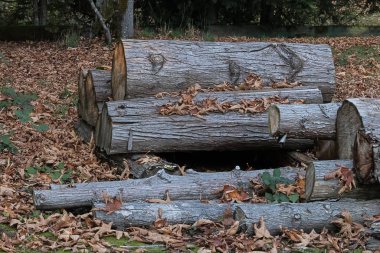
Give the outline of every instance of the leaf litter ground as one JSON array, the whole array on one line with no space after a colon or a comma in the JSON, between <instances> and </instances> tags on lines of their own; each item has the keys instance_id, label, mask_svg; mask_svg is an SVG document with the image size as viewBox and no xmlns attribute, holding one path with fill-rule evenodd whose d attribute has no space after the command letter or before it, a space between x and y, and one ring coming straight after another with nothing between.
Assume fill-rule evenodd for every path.
<instances>
[{"instance_id":1,"label":"leaf litter ground","mask_svg":"<svg viewBox=\"0 0 380 253\"><path fill-rule=\"evenodd\" d=\"M240 252L258 250L274 252L299 247L329 248L333 253L362 246L365 240L362 226L351 220L349 213L344 213L335 223L340 229L340 233L332 234L327 231L306 233L302 231L284 230L282 235L274 237L267 231L263 220L254 226L255 232L254 236L238 233L237 224L226 209L224 221L219 224L205 220L201 220L192 226L182 224L169 226L162 222L163 218L159 216L153 228L131 228L125 232L113 230L111 226L93 218L90 213L79 214L62 210L39 212L33 206L31 190L33 187L46 188L50 183L77 182L126 179L116 169L98 160L94 153L94 147L81 141L74 131L74 124L78 120L76 108L77 96L77 76L80 68L92 68L111 65L112 49L107 47L99 40L81 41L77 48L65 48L54 42L0 42L0 86L2 90L12 88L19 94L35 94L38 98L29 100L32 109L27 114L20 103L15 103L16 98L7 96L4 91L0 97L0 104L9 103L0 108L0 134L2 146L0 154L0 251L11 252L47 252L65 249L70 252L104 252L127 251L127 249L111 245L107 239L110 235L116 238L130 238L136 241L163 244L171 251L226 252L233 250ZM270 39L270 41L279 42L324 43L332 45L336 69L337 90L334 99L340 101L348 97L380 97L380 37L368 37L364 38L320 38ZM220 41L254 41L258 39L236 38L221 38ZM188 245L198 245L194 249Z\"/></svg>"}]
</instances>

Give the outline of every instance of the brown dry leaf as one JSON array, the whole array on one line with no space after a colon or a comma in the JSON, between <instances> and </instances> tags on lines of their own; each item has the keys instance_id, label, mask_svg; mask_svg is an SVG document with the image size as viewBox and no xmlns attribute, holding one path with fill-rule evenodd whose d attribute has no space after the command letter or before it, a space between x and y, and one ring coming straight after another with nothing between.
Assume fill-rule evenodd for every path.
<instances>
[{"instance_id":1,"label":"brown dry leaf","mask_svg":"<svg viewBox=\"0 0 380 253\"><path fill-rule=\"evenodd\" d=\"M144 164L148 164L157 163L161 161L161 158L157 156L148 155L144 155L144 156L140 158L137 161L136 159L136 163L143 165Z\"/></svg>"},{"instance_id":2,"label":"brown dry leaf","mask_svg":"<svg viewBox=\"0 0 380 253\"><path fill-rule=\"evenodd\" d=\"M197 221L192 225L192 226L197 228L203 226L212 225L216 224L212 221L207 219L201 219Z\"/></svg>"},{"instance_id":3,"label":"brown dry leaf","mask_svg":"<svg viewBox=\"0 0 380 253\"><path fill-rule=\"evenodd\" d=\"M163 219L163 211L160 207L158 210L157 217L154 223L154 227L157 228L162 228L166 226L167 225L167 221L164 217Z\"/></svg>"},{"instance_id":4,"label":"brown dry leaf","mask_svg":"<svg viewBox=\"0 0 380 253\"><path fill-rule=\"evenodd\" d=\"M107 201L105 206L103 210L104 211L108 213L106 214L110 214L121 209L122 204L122 200L120 198L116 197Z\"/></svg>"},{"instance_id":5,"label":"brown dry leaf","mask_svg":"<svg viewBox=\"0 0 380 253\"><path fill-rule=\"evenodd\" d=\"M239 203L242 202L251 200L250 199L249 194L246 192L242 190L238 189L234 186L230 185L224 185L223 190L222 189L223 194L221 200L223 202L228 202L235 201Z\"/></svg>"},{"instance_id":6,"label":"brown dry leaf","mask_svg":"<svg viewBox=\"0 0 380 253\"><path fill-rule=\"evenodd\" d=\"M0 196L6 197L4 196L6 196L10 197L13 196L14 192L15 194L15 190L11 188L0 186Z\"/></svg>"},{"instance_id":7,"label":"brown dry leaf","mask_svg":"<svg viewBox=\"0 0 380 253\"><path fill-rule=\"evenodd\" d=\"M235 222L234 218L233 217L233 211L231 207L232 206L228 206L224 211L223 220L223 225L226 226L230 226L234 224Z\"/></svg>"},{"instance_id":8,"label":"brown dry leaf","mask_svg":"<svg viewBox=\"0 0 380 253\"><path fill-rule=\"evenodd\" d=\"M236 234L237 233L239 228L239 223L240 225L239 221L235 221L232 225L226 232L227 235L231 235L231 236Z\"/></svg>"},{"instance_id":9,"label":"brown dry leaf","mask_svg":"<svg viewBox=\"0 0 380 253\"><path fill-rule=\"evenodd\" d=\"M263 238L268 239L273 238L268 230L267 230L263 217L261 217L258 224L255 223L253 226L254 226L254 233L256 238Z\"/></svg>"},{"instance_id":10,"label":"brown dry leaf","mask_svg":"<svg viewBox=\"0 0 380 253\"><path fill-rule=\"evenodd\" d=\"M296 81L291 83L286 80L282 80L284 81L276 82L272 83L271 87L275 89L288 88L292 88L303 85L301 83Z\"/></svg>"},{"instance_id":11,"label":"brown dry leaf","mask_svg":"<svg viewBox=\"0 0 380 253\"><path fill-rule=\"evenodd\" d=\"M338 194L342 194L343 192L352 190L352 188L356 188L356 184L355 182L354 175L351 169L341 165L336 165L337 169L334 171L324 176L324 180L329 180L337 178L342 186L338 193Z\"/></svg>"},{"instance_id":12,"label":"brown dry leaf","mask_svg":"<svg viewBox=\"0 0 380 253\"><path fill-rule=\"evenodd\" d=\"M166 198L165 200L159 199L146 199L145 202L152 203L167 204L171 202L170 196L169 195L169 191L167 190L165 194L166 194Z\"/></svg>"}]
</instances>

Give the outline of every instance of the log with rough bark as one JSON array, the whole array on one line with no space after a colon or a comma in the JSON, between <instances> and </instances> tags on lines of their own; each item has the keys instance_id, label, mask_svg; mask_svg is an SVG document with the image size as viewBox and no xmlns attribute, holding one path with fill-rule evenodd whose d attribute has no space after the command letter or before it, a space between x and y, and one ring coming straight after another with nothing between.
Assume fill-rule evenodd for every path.
<instances>
[{"instance_id":1,"label":"log with rough bark","mask_svg":"<svg viewBox=\"0 0 380 253\"><path fill-rule=\"evenodd\" d=\"M273 105L268 109L269 129L271 135L276 137L279 136L287 135L287 138L310 139L335 139L336 133L335 128L337 111L340 105L339 103L329 103L327 104L293 104Z\"/></svg>"},{"instance_id":2,"label":"log with rough bark","mask_svg":"<svg viewBox=\"0 0 380 253\"><path fill-rule=\"evenodd\" d=\"M234 170L229 172L207 173L201 173L189 170L185 176L177 176L168 174L161 169L155 176L144 179L140 179L120 181L103 182L83 183L71 185L67 188L55 190L34 190L34 204L37 209L51 209L68 208L86 206L91 206L94 202L103 200L105 195L112 197L121 197L123 202L139 201L147 199L159 198L164 199L168 190L171 200L212 199L217 199L221 197L223 186L227 184L234 185L243 189L247 190L251 189L251 185L250 180L258 176L265 171L272 172L271 170L244 171L238 170ZM281 175L289 179L294 179L299 175L305 175L303 168L281 168Z\"/></svg>"},{"instance_id":3,"label":"log with rough bark","mask_svg":"<svg viewBox=\"0 0 380 253\"><path fill-rule=\"evenodd\" d=\"M368 241L366 243L366 249L371 250L376 250L380 251L380 221L375 221L377 222L372 222L369 227L366 231L367 236L369 235L370 237Z\"/></svg>"},{"instance_id":4,"label":"log with rough bark","mask_svg":"<svg viewBox=\"0 0 380 253\"><path fill-rule=\"evenodd\" d=\"M253 224L258 222L261 217L263 217L267 228L272 234L277 234L281 232L280 226L291 229L302 229L307 232L312 230L321 231L324 227L330 230L336 230L336 227L330 222L339 217L341 211L348 210L351 214L354 222L363 223L366 216L371 216L377 214L380 209L380 201L376 200L371 200L363 201L351 199L343 199L338 201L327 201L304 203L291 203L269 204L260 204L240 205L236 207L234 216L236 220L240 221L242 229L247 231L250 235L253 231Z\"/></svg>"},{"instance_id":5,"label":"log with rough bark","mask_svg":"<svg viewBox=\"0 0 380 253\"><path fill-rule=\"evenodd\" d=\"M268 134L267 113L249 114L244 114L236 112L218 113L211 113L200 118L188 115L179 115L163 116L158 113L159 107L171 102L176 102L178 98L166 98L161 99L149 98L139 98L106 103L103 108L102 116L99 118L96 129L96 145L108 154L129 153L161 152L204 150L238 150L254 148L281 148L277 141ZM238 103L242 100L261 98L273 96L287 97L290 103L302 99L307 103L314 103L322 100L320 91L315 88L310 89L295 89L262 91L230 92L216 92L200 93L194 98L194 102L199 102L208 99L216 99L220 102L229 102ZM313 145L310 140L293 140L286 141L284 148L291 149L302 149L309 148Z\"/></svg>"},{"instance_id":6,"label":"log with rough bark","mask_svg":"<svg viewBox=\"0 0 380 253\"><path fill-rule=\"evenodd\" d=\"M369 183L380 182L380 105L380 99L358 98L345 100L338 112L337 121L337 133L338 153L340 158L344 159L353 158L354 162L354 168L358 181L364 183Z\"/></svg>"},{"instance_id":7,"label":"log with rough bark","mask_svg":"<svg viewBox=\"0 0 380 253\"><path fill-rule=\"evenodd\" d=\"M112 68L112 95L115 100L152 95L161 92L170 92L182 90L198 82L203 87L209 87L226 81L234 84L242 82L251 73L259 75L267 82L288 80L290 82L300 81L304 86L320 87L325 101L330 101L335 89L335 72L331 49L328 45L319 45L282 43L250 42L237 43L219 42L203 42L156 40L123 40L117 44L114 52Z\"/></svg>"},{"instance_id":8,"label":"log with rough bark","mask_svg":"<svg viewBox=\"0 0 380 253\"><path fill-rule=\"evenodd\" d=\"M351 160L327 160L325 161L315 161L310 163L306 171L305 190L305 199L308 201L345 198L366 199L373 199L380 198L380 187L370 187L363 185L357 184L357 187L352 189L353 190L346 191L339 195L339 190L344 186L340 183L338 178L335 179L325 180L325 176L337 170L341 166L348 167L346 168L352 169L353 164Z\"/></svg>"},{"instance_id":9,"label":"log with rough bark","mask_svg":"<svg viewBox=\"0 0 380 253\"><path fill-rule=\"evenodd\" d=\"M173 201L165 204L161 203L134 202L130 203L124 203L120 208L111 213L107 211L107 206L103 203L95 203L93 213L95 217L107 223L112 222L116 228L122 230L128 227L135 226L152 226L158 218L165 219L167 224L192 224L201 219L207 219L215 222L219 222L223 220L225 210L230 207L232 209L233 205L225 203L203 203L198 200L193 201Z\"/></svg>"},{"instance_id":10,"label":"log with rough bark","mask_svg":"<svg viewBox=\"0 0 380 253\"><path fill-rule=\"evenodd\" d=\"M86 77L84 84L84 93L79 93L79 100L82 101L82 106L81 115L82 119L92 126L95 126L98 116L101 111L104 102L108 101L108 98L112 97L111 90L111 72L104 70L89 70Z\"/></svg>"},{"instance_id":11,"label":"log with rough bark","mask_svg":"<svg viewBox=\"0 0 380 253\"><path fill-rule=\"evenodd\" d=\"M158 218L165 219L168 224L192 224L201 219L207 219L215 222L219 222L223 221L227 208L233 213L233 218L240 222L240 228L250 234L253 234L253 224L258 223L261 217L264 219L267 228L272 235L281 234L281 228L296 229L302 229L307 232L312 230L321 231L324 227L332 231L338 230L331 222L340 216L342 211L347 210L351 213L354 222L363 223L366 216L371 216L377 214L380 207L380 202L375 200L365 201L360 201L349 199L337 201L330 201L307 203L254 204L250 203L233 204L219 203L202 203L199 201L175 201L163 204L141 202L123 203L119 210L108 211L105 203L96 203L93 212L95 217L100 219L108 223L112 222L117 229L123 229L133 226L151 226Z\"/></svg>"},{"instance_id":12,"label":"log with rough bark","mask_svg":"<svg viewBox=\"0 0 380 253\"><path fill-rule=\"evenodd\" d=\"M85 96L85 82L88 71L87 69L80 69L78 79L78 115L80 118L82 114L84 114Z\"/></svg>"}]
</instances>

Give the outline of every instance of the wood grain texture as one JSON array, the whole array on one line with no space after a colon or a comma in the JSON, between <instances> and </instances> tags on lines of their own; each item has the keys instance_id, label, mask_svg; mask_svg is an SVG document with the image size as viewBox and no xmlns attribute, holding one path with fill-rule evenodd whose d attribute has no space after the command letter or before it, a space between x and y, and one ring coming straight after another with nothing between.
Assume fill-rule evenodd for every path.
<instances>
[{"instance_id":1,"label":"wood grain texture","mask_svg":"<svg viewBox=\"0 0 380 253\"><path fill-rule=\"evenodd\" d=\"M277 141L269 135L267 123L267 113L255 114L243 114L235 112L221 113L211 113L200 118L188 115L181 116L175 115L163 116L158 113L159 107L171 102L176 102L179 98L166 97L162 99L148 98L139 98L106 103L96 129L96 145L110 154L127 153L166 152L204 150L240 150L254 148L281 148ZM307 103L321 102L321 93L317 88L311 89L297 89L238 92L218 92L200 93L194 98L195 102L210 98L222 102L233 102L237 103L244 99L252 99L273 96L287 97L291 103L302 98ZM302 149L309 148L314 144L309 140L289 140L283 147L289 149Z\"/></svg>"},{"instance_id":2,"label":"wood grain texture","mask_svg":"<svg viewBox=\"0 0 380 253\"><path fill-rule=\"evenodd\" d=\"M365 215L371 216L377 214L380 209L380 202L377 200L373 200L363 201L351 199L343 199L338 201L327 201L304 203L259 204L243 205L239 205L236 209L234 217L241 222L242 229L246 231L251 235L253 231L253 224L258 222L261 217L263 217L267 228L273 235L281 233L280 227L291 229L302 229L306 232L309 232L314 229L318 232L322 230L325 227L331 231L335 231L338 229L330 222L339 217L339 216L343 210L348 210L352 216L354 222L363 223L364 221Z\"/></svg>"},{"instance_id":3,"label":"wood grain texture","mask_svg":"<svg viewBox=\"0 0 380 253\"><path fill-rule=\"evenodd\" d=\"M243 81L251 73L262 76L268 85L272 81L280 81L285 80L302 82L304 86L320 87L325 101L330 101L335 89L335 71L331 49L328 45L295 44L287 43L245 42L232 43L226 42L215 42L152 40L122 40L116 46L113 62L112 84L113 96L129 98L152 95L164 91L168 92L182 90L196 83L200 84L204 87L209 87L226 81L235 84Z\"/></svg>"},{"instance_id":4,"label":"wood grain texture","mask_svg":"<svg viewBox=\"0 0 380 253\"><path fill-rule=\"evenodd\" d=\"M103 103L109 100L112 95L111 92L111 75L110 71L102 70L89 70L85 82L85 93L83 94L84 98L79 99L84 101L84 107L82 113L82 117L90 126L95 126L99 113L102 109Z\"/></svg>"},{"instance_id":5,"label":"wood grain texture","mask_svg":"<svg viewBox=\"0 0 380 253\"><path fill-rule=\"evenodd\" d=\"M306 171L305 194L305 199L308 201L345 198L364 199L373 199L380 198L380 187L374 186L370 187L363 185L357 184L357 188L353 188L351 191L345 192L341 194L338 193L342 186L338 179L325 180L324 177L329 174L337 170L339 166L343 166L352 169L353 165L352 160L328 160L324 161L315 161L310 164L309 165Z\"/></svg>"},{"instance_id":6,"label":"wood grain texture","mask_svg":"<svg viewBox=\"0 0 380 253\"><path fill-rule=\"evenodd\" d=\"M87 69L80 69L78 77L78 115L81 119L84 112L86 95L85 88L85 82L88 71Z\"/></svg>"},{"instance_id":7,"label":"wood grain texture","mask_svg":"<svg viewBox=\"0 0 380 253\"><path fill-rule=\"evenodd\" d=\"M144 179L140 179L120 181L84 183L75 184L68 188L55 190L34 190L34 204L37 209L47 209L68 208L86 206L92 206L93 202L102 201L105 194L111 197L121 197L123 202L139 201L147 199L156 198L164 199L168 190L171 200L218 199L222 196L223 185L227 184L234 185L240 188L247 190L251 188L250 180L256 177L265 171L272 173L272 170L264 170L248 171L234 170L229 172L209 173L201 173L188 170L186 176L181 176L171 175L162 170L158 172L155 176ZM302 175L306 174L302 168L281 168L281 176L294 180L298 174Z\"/></svg>"},{"instance_id":8,"label":"wood grain texture","mask_svg":"<svg viewBox=\"0 0 380 253\"><path fill-rule=\"evenodd\" d=\"M326 104L296 104L272 105L268 110L268 116L269 122L268 122L270 134L273 136L281 136L286 134L287 138L324 139L335 139L336 135L336 119L337 111L340 105L339 103L328 103Z\"/></svg>"}]
</instances>

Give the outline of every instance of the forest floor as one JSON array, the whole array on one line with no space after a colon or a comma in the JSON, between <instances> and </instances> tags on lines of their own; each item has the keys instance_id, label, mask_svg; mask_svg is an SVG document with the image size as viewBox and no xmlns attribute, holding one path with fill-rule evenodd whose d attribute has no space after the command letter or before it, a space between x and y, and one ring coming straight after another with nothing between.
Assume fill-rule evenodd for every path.
<instances>
[{"instance_id":1,"label":"forest floor","mask_svg":"<svg viewBox=\"0 0 380 253\"><path fill-rule=\"evenodd\" d=\"M112 47L108 47L99 40L82 40L76 48L68 48L57 42L0 42L0 246L0 252L107 252L126 251L121 245L143 245L147 243L163 244L163 248L137 250L137 252L164 252L168 251L193 252L210 252L218 247L222 250L235 249L237 253L255 249L264 251L277 252L282 249L305 247L331 249L333 253L356 248L361 249L365 239L349 234L323 232L319 234L313 233L294 232L294 236L287 234L276 236L263 235L250 237L244 234L229 234L224 226L220 224L210 228L197 231L198 236L190 236L187 226L170 226L165 228L137 229L131 228L124 232L113 230L111 226L93 218L91 213L68 212L64 210L46 211L42 212L35 209L32 200L32 188L47 188L50 183L62 183L127 179L121 177L116 169L100 161L94 154L93 146L82 142L74 130L74 125L78 120L76 104L78 99L77 88L77 79L80 67L89 69L104 66L111 66L112 58ZM334 99L340 101L349 97L380 97L380 37L345 38L332 38L265 39L265 41L315 43L326 43L332 47L335 61L337 87ZM257 41L257 39L237 38L220 38L219 41ZM195 35L191 39L200 39Z\"/></svg>"}]
</instances>

